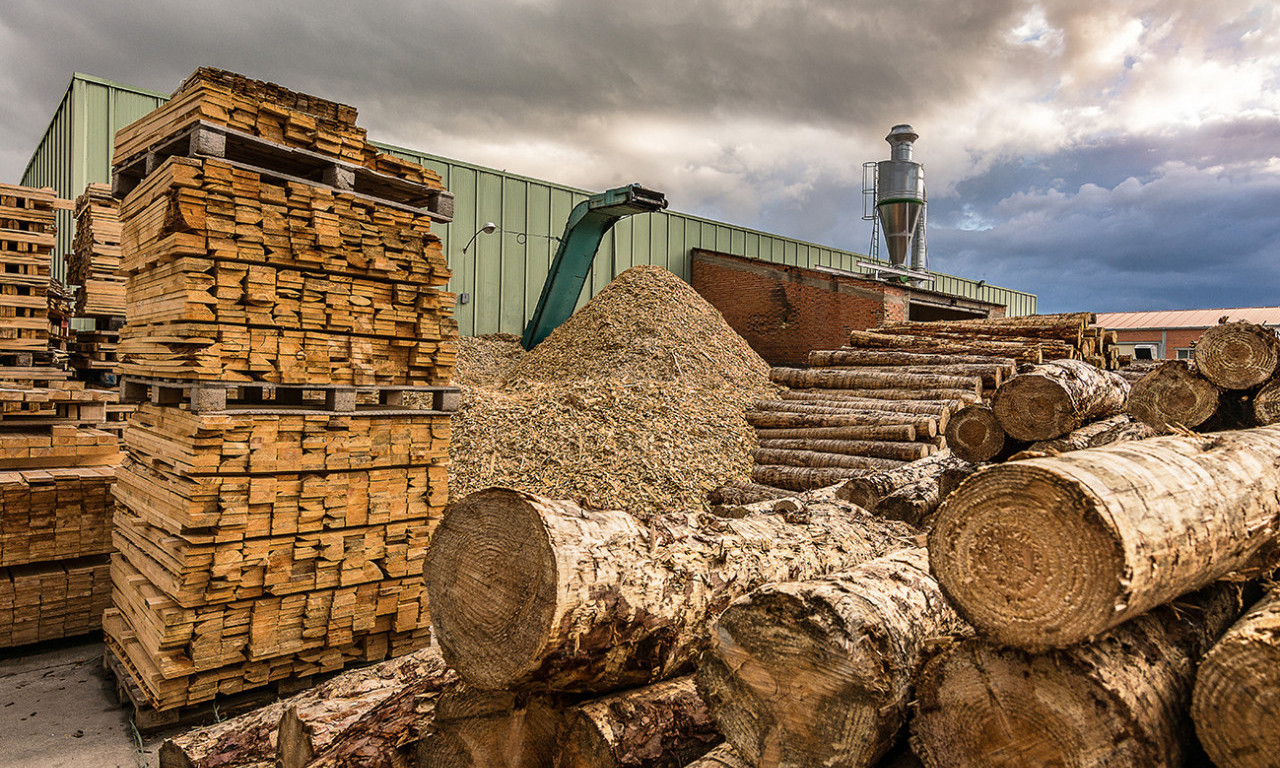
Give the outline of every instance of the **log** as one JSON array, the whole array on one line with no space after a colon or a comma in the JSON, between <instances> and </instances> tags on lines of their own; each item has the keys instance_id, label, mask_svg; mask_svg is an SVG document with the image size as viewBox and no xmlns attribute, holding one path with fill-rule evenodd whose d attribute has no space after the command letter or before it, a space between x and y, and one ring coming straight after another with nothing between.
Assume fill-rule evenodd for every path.
<instances>
[{"instance_id":1,"label":"log","mask_svg":"<svg viewBox=\"0 0 1280 768\"><path fill-rule=\"evenodd\" d=\"M890 374L937 375L980 379L984 388L994 388L999 386L1002 382L1016 373L1016 365L1011 362L1008 366L960 364L879 366L847 366L831 365L818 367L814 365L814 369L829 371L861 371L867 373Z\"/></svg>"},{"instance_id":2,"label":"log","mask_svg":"<svg viewBox=\"0 0 1280 768\"><path fill-rule=\"evenodd\" d=\"M1254 419L1257 425L1262 426L1280 423L1280 376L1263 385L1253 397L1252 402Z\"/></svg>"},{"instance_id":3,"label":"log","mask_svg":"<svg viewBox=\"0 0 1280 768\"><path fill-rule=\"evenodd\" d=\"M849 346L871 349L885 349L924 353L994 356L1013 358L1019 362L1040 363L1044 358L1053 359L1071 354L1070 346L1059 342L1026 343L1007 341L971 341L908 336L861 331L851 331L848 341Z\"/></svg>"},{"instance_id":4,"label":"log","mask_svg":"<svg viewBox=\"0 0 1280 768\"><path fill-rule=\"evenodd\" d=\"M976 402L979 398L970 388L960 389L937 388L923 389L880 389L858 388L798 388L793 391L822 395L828 398L832 396L841 398L885 400L896 402L917 400L918 401L941 401L958 400L964 402Z\"/></svg>"},{"instance_id":5,"label":"log","mask_svg":"<svg viewBox=\"0 0 1280 768\"><path fill-rule=\"evenodd\" d=\"M927 551L917 547L882 557L845 572L810 581L766 585L733 602L715 622L714 639L697 672L699 688L727 741L752 765L766 767L869 766L889 750L906 718L911 686L931 644L960 635L967 630L949 606L929 572Z\"/></svg>"},{"instance_id":6,"label":"log","mask_svg":"<svg viewBox=\"0 0 1280 768\"><path fill-rule=\"evenodd\" d=\"M1003 647L985 639L964 640L929 661L917 680L915 713L910 727L912 748L928 768L959 765L1099 766L1153 767L1191 765L1194 747L1188 713L1196 661L1239 613L1238 588L1223 586L1134 619L1093 642L1039 654Z\"/></svg>"},{"instance_id":7,"label":"log","mask_svg":"<svg viewBox=\"0 0 1280 768\"><path fill-rule=\"evenodd\" d=\"M1033 335L1028 330L1043 333L1059 332L1078 335L1089 325L1096 321L1096 314L1087 312L1027 315L997 318L980 318L965 320L948 320L924 322L916 321L887 321L877 329L884 332L929 334L934 331L966 332L972 331L996 335Z\"/></svg>"},{"instance_id":8,"label":"log","mask_svg":"<svg viewBox=\"0 0 1280 768\"><path fill-rule=\"evenodd\" d=\"M491 689L603 692L660 681L688 671L706 637L706 621L736 597L762 583L805 578L849 567L902 546L912 529L902 524L882 521L842 501L817 504L831 513L797 525L771 514L731 520L700 513L658 515L644 523L621 511L584 510L576 504L503 488L491 488L471 494L454 504L441 521L428 551L425 571L434 631L446 660L469 685Z\"/></svg>"},{"instance_id":9,"label":"log","mask_svg":"<svg viewBox=\"0 0 1280 768\"><path fill-rule=\"evenodd\" d=\"M561 751L558 768L679 768L704 755L722 741L707 709L699 695L692 674L676 679L610 695L574 706L566 712L563 731L560 737Z\"/></svg>"},{"instance_id":10,"label":"log","mask_svg":"<svg viewBox=\"0 0 1280 768\"><path fill-rule=\"evenodd\" d=\"M159 751L160 768L209 768L293 759L302 751L314 755L328 751L342 735L370 712L388 703L396 694L406 691L412 696L423 696L439 690L457 677L445 665L437 648L425 648L407 655L374 665L350 670L289 698L213 725L184 733L163 742ZM287 757L276 752L281 723L287 720L295 730ZM405 734L412 729L405 723Z\"/></svg>"},{"instance_id":11,"label":"log","mask_svg":"<svg viewBox=\"0 0 1280 768\"><path fill-rule=\"evenodd\" d=\"M918 481L897 489L880 500L874 508L874 513L885 519L902 521L918 528L931 528L933 517L943 497L939 483L935 480Z\"/></svg>"},{"instance_id":12,"label":"log","mask_svg":"<svg viewBox=\"0 0 1280 768\"><path fill-rule=\"evenodd\" d=\"M965 407L950 417L945 433L948 447L954 455L968 462L981 462L997 460L1023 447L1025 443L1009 439L990 406L974 404Z\"/></svg>"},{"instance_id":13,"label":"log","mask_svg":"<svg viewBox=\"0 0 1280 768\"><path fill-rule=\"evenodd\" d=\"M1120 414L1090 423L1059 438L1031 443L1025 451L1045 455L1051 455L1105 445L1117 442L1146 439L1158 435L1155 428L1147 424L1136 421L1130 414Z\"/></svg>"},{"instance_id":14,"label":"log","mask_svg":"<svg viewBox=\"0 0 1280 768\"><path fill-rule=\"evenodd\" d=\"M1280 363L1280 343L1274 330L1267 326L1242 321L1238 322L1223 322L1206 330L1196 342L1192 353L1197 371L1211 382L1224 389L1235 390L1248 389L1259 385L1272 377Z\"/></svg>"},{"instance_id":15,"label":"log","mask_svg":"<svg viewBox=\"0 0 1280 768\"><path fill-rule=\"evenodd\" d=\"M838 416L863 414L869 411L877 415L885 413L903 413L910 412L898 408L896 403L880 400L878 406L859 406L836 402L800 401L773 400L771 401L758 401L752 408L752 413L768 412L806 414L814 416ZM950 412L949 409L932 406L922 409L916 408L912 415L931 415L938 423L938 430L945 429L945 424Z\"/></svg>"},{"instance_id":16,"label":"log","mask_svg":"<svg viewBox=\"0 0 1280 768\"><path fill-rule=\"evenodd\" d=\"M1206 435L1167 436L996 465L975 473L941 504L929 540L932 564L940 583L959 612L976 627L1006 644L1035 650L1081 642L1161 604L1234 572L1267 567L1278 560L1280 509L1280 426Z\"/></svg>"},{"instance_id":17,"label":"log","mask_svg":"<svg viewBox=\"0 0 1280 768\"><path fill-rule=\"evenodd\" d=\"M417 748L417 768L554 768L559 749L557 736L564 720L564 704L555 696L474 689L458 681L444 689L436 700L432 718L425 722Z\"/></svg>"},{"instance_id":18,"label":"log","mask_svg":"<svg viewBox=\"0 0 1280 768\"><path fill-rule=\"evenodd\" d=\"M908 450L897 453L901 458L885 458L874 455L872 451L851 453L841 452L826 452L797 448L780 448L763 446L752 451L752 458L757 464L808 467L841 467L878 470L895 466L924 457L932 447L922 443L906 444L889 443L885 445L907 446Z\"/></svg>"},{"instance_id":19,"label":"log","mask_svg":"<svg viewBox=\"0 0 1280 768\"><path fill-rule=\"evenodd\" d=\"M937 417L926 415L895 413L890 410L850 412L846 415L793 413L773 411L746 411L745 418L749 424L758 428L788 428L839 427L901 425L910 425L916 430L917 436L930 437L938 435L938 426Z\"/></svg>"},{"instance_id":20,"label":"log","mask_svg":"<svg viewBox=\"0 0 1280 768\"><path fill-rule=\"evenodd\" d=\"M1280 750L1280 585L1273 585L1269 593L1236 622L1209 652L1198 667L1192 699L1191 714L1197 734L1207 754L1219 768L1263 768L1276 765Z\"/></svg>"},{"instance_id":21,"label":"log","mask_svg":"<svg viewBox=\"0 0 1280 768\"><path fill-rule=\"evenodd\" d=\"M908 424L899 425L881 425L830 427L762 428L756 428L757 440L778 439L823 439L846 440L879 440L899 442L914 442L917 438L916 428Z\"/></svg>"},{"instance_id":22,"label":"log","mask_svg":"<svg viewBox=\"0 0 1280 768\"><path fill-rule=\"evenodd\" d=\"M1194 371L1186 361L1176 360L1167 362L1148 372L1132 385L1126 411L1139 421L1165 432L1174 424L1191 430L1206 422L1218 408L1221 391L1219 387Z\"/></svg>"},{"instance_id":23,"label":"log","mask_svg":"<svg viewBox=\"0 0 1280 768\"><path fill-rule=\"evenodd\" d=\"M835 485L845 480L868 474L875 470L850 468L815 468L778 465L755 465L751 471L752 482L799 491L807 491Z\"/></svg>"},{"instance_id":24,"label":"log","mask_svg":"<svg viewBox=\"0 0 1280 768\"><path fill-rule=\"evenodd\" d=\"M741 757L727 741L722 743L696 760L687 764L686 768L756 768Z\"/></svg>"},{"instance_id":25,"label":"log","mask_svg":"<svg viewBox=\"0 0 1280 768\"><path fill-rule=\"evenodd\" d=\"M1080 427L1090 421L1120 413L1124 408L1129 392L1129 384L1120 376L1077 360L1057 360L1037 366L1011 379L996 391L992 404L992 411L1006 433L1016 439L1030 441L1053 439Z\"/></svg>"},{"instance_id":26,"label":"log","mask_svg":"<svg viewBox=\"0 0 1280 768\"><path fill-rule=\"evenodd\" d=\"M707 503L714 506L727 505L744 505L762 501L783 498L794 495L792 491L751 483L737 483L717 487L707 494Z\"/></svg>"},{"instance_id":27,"label":"log","mask_svg":"<svg viewBox=\"0 0 1280 768\"><path fill-rule=\"evenodd\" d=\"M886 408L884 399L850 397L842 394L842 390L806 389L796 389L781 393L782 401L757 401L754 406L761 409L787 410L780 403L790 402L805 405L815 405L825 407L849 407L876 410ZM893 402L892 409L897 412L939 415L957 410L970 401L956 400L908 400Z\"/></svg>"},{"instance_id":28,"label":"log","mask_svg":"<svg viewBox=\"0 0 1280 768\"><path fill-rule=\"evenodd\" d=\"M817 350L809 352L808 363L810 367L867 365L865 366L900 366L967 365L987 366L992 365L1008 369L1014 368L1017 362L1013 357L905 352L889 349L865 349L849 347L843 347L836 350Z\"/></svg>"},{"instance_id":29,"label":"log","mask_svg":"<svg viewBox=\"0 0 1280 768\"><path fill-rule=\"evenodd\" d=\"M810 439L760 439L759 449L782 450L793 450L853 455L894 459L905 461L913 461L924 458L934 452L933 445L926 443L915 443L880 441Z\"/></svg>"},{"instance_id":30,"label":"log","mask_svg":"<svg viewBox=\"0 0 1280 768\"><path fill-rule=\"evenodd\" d=\"M880 471L849 480L842 484L836 493L836 497L847 501L869 510L873 510L880 499L903 487L922 480L935 478L948 468L959 466L968 462L951 455L939 453L930 457L910 463L894 469Z\"/></svg>"},{"instance_id":31,"label":"log","mask_svg":"<svg viewBox=\"0 0 1280 768\"><path fill-rule=\"evenodd\" d=\"M976 394L981 390L981 379L977 377L953 376L930 374L885 373L868 372L863 369L853 368L839 370L815 369L773 368L769 374L772 382L791 387L798 387L847 389L944 389L971 390Z\"/></svg>"}]
</instances>

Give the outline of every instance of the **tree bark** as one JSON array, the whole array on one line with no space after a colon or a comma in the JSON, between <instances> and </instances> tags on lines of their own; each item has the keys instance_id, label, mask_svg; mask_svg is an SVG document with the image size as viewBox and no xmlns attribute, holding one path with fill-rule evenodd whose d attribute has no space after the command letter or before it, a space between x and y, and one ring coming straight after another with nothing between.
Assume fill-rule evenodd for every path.
<instances>
[{"instance_id":1,"label":"tree bark","mask_svg":"<svg viewBox=\"0 0 1280 768\"><path fill-rule=\"evenodd\" d=\"M830 427L760 428L755 429L758 440L777 439L825 439L848 440L881 440L899 442L914 442L917 438L915 427L907 424L900 425L878 425Z\"/></svg>"},{"instance_id":2,"label":"tree bark","mask_svg":"<svg viewBox=\"0 0 1280 768\"><path fill-rule=\"evenodd\" d=\"M848 340L849 346L867 349L887 349L900 351L945 354L995 356L1012 358L1019 362L1039 363L1044 359L1053 359L1071 355L1071 347L1060 342L974 341L920 337L862 331L852 331Z\"/></svg>"},{"instance_id":3,"label":"tree bark","mask_svg":"<svg viewBox=\"0 0 1280 768\"><path fill-rule=\"evenodd\" d=\"M743 592L770 581L801 579L852 566L902 546L912 532L908 525L883 521L841 501L815 504L832 512L795 525L775 515L758 515L732 521L701 513L663 514L643 523L624 512L585 510L570 501L557 501L509 489L491 488L469 495L453 505L439 525L428 552L425 572L435 633L447 662L472 686L493 689L600 692L647 684L680 674L689 668L705 640L706 620Z\"/></svg>"},{"instance_id":4,"label":"tree bark","mask_svg":"<svg viewBox=\"0 0 1280 768\"><path fill-rule=\"evenodd\" d=\"M713 506L726 505L740 506L761 501L784 498L795 494L791 491L752 483L740 483L721 486L707 493L707 502Z\"/></svg>"},{"instance_id":5,"label":"tree bark","mask_svg":"<svg viewBox=\"0 0 1280 768\"><path fill-rule=\"evenodd\" d=\"M773 368L769 374L772 382L791 387L842 389L951 389L971 391L976 395L981 391L981 379L977 377L953 376L933 374L882 373L865 371L859 368L853 368L834 370L818 369Z\"/></svg>"},{"instance_id":6,"label":"tree bark","mask_svg":"<svg viewBox=\"0 0 1280 768\"><path fill-rule=\"evenodd\" d=\"M447 687L437 699L433 716L425 725L417 749L417 768L554 768L558 751L558 734L564 718L563 705L556 697L536 694L519 694L507 691L485 691L457 683Z\"/></svg>"},{"instance_id":7,"label":"tree bark","mask_svg":"<svg viewBox=\"0 0 1280 768\"><path fill-rule=\"evenodd\" d=\"M927 551L918 547L894 553L822 579L765 586L735 601L715 622L714 640L698 669L699 688L728 742L751 764L761 768L827 766L854 768L871 765L890 748L907 715L911 686L930 645L966 631L929 573Z\"/></svg>"},{"instance_id":8,"label":"tree bark","mask_svg":"<svg viewBox=\"0 0 1280 768\"><path fill-rule=\"evenodd\" d=\"M1090 423L1059 438L1032 443L1024 450L1039 455L1051 455L1121 442L1146 439L1158 435L1155 428L1147 424L1136 421L1128 414L1120 414Z\"/></svg>"},{"instance_id":9,"label":"tree bark","mask_svg":"<svg viewBox=\"0 0 1280 768\"><path fill-rule=\"evenodd\" d=\"M908 444L898 443L887 443L888 446L907 446L911 450L899 453L902 458L888 458L876 456L875 453L888 453L888 451L874 452L870 450L853 453L839 452L825 452L800 448L787 448L763 446L752 451L752 458L760 465L781 465L807 467L842 467L875 470L894 467L921 458L932 447L921 443Z\"/></svg>"},{"instance_id":10,"label":"tree bark","mask_svg":"<svg viewBox=\"0 0 1280 768\"><path fill-rule=\"evenodd\" d=\"M841 390L797 389L781 393L782 401L757 401L756 408L769 409L764 403L780 403L787 402L828 407L841 407L877 410L885 407L885 399L849 397L841 394ZM910 400L893 402L892 409L897 412L938 415L950 413L964 406L969 401L959 400ZM774 409L785 409L775 405Z\"/></svg>"},{"instance_id":11,"label":"tree bark","mask_svg":"<svg viewBox=\"0 0 1280 768\"><path fill-rule=\"evenodd\" d=\"M912 365L886 366L844 366L836 365L814 366L814 370L835 371L857 371L881 374L936 375L975 378L980 378L984 388L995 388L1016 372L1016 365L1010 362L1009 366L962 364Z\"/></svg>"},{"instance_id":12,"label":"tree bark","mask_svg":"<svg viewBox=\"0 0 1280 768\"><path fill-rule=\"evenodd\" d=\"M808 387L804 388L794 388L793 391L812 395L820 395L826 398L834 397L856 399L870 399L895 402L910 401L944 401L957 400L965 403L978 401L980 397L972 388L886 389L858 388L835 388Z\"/></svg>"},{"instance_id":13,"label":"tree bark","mask_svg":"<svg viewBox=\"0 0 1280 768\"><path fill-rule=\"evenodd\" d=\"M687 764L684 768L757 768L745 760L727 743L722 743L703 756Z\"/></svg>"},{"instance_id":14,"label":"tree bark","mask_svg":"<svg viewBox=\"0 0 1280 768\"><path fill-rule=\"evenodd\" d=\"M836 493L837 498L848 501L871 511L880 500L902 487L924 480L935 479L949 468L966 464L964 460L946 453L939 453L930 457L888 470L880 471L847 481L840 486Z\"/></svg>"},{"instance_id":15,"label":"tree bark","mask_svg":"<svg viewBox=\"0 0 1280 768\"><path fill-rule=\"evenodd\" d=\"M1221 323L1206 330L1197 341L1193 349L1193 357L1197 371L1211 382L1224 389L1239 390L1252 388L1272 377L1280 363L1280 343L1274 330L1265 326L1242 321Z\"/></svg>"},{"instance_id":16,"label":"tree bark","mask_svg":"<svg viewBox=\"0 0 1280 768\"><path fill-rule=\"evenodd\" d=\"M411 696L425 695L439 690L457 676L445 666L438 649L426 648L407 655L374 665L350 670L289 698L210 726L193 730L165 741L160 748L160 768L220 768L259 762L271 762L277 758L278 734L287 709L298 732L294 736L308 735L305 747L296 738L292 743L291 756L304 749L314 756L326 752L346 730L351 728L370 712L388 703L398 692L409 691Z\"/></svg>"},{"instance_id":17,"label":"tree bark","mask_svg":"<svg viewBox=\"0 0 1280 768\"><path fill-rule=\"evenodd\" d=\"M836 427L898 425L909 425L915 428L917 436L930 437L938 434L938 417L918 414L895 413L890 410L850 412L845 414L819 414L770 411L747 411L745 415L747 422L755 428L789 428Z\"/></svg>"},{"instance_id":18,"label":"tree bark","mask_svg":"<svg viewBox=\"0 0 1280 768\"><path fill-rule=\"evenodd\" d=\"M938 511L929 541L933 568L953 604L976 628L1009 645L1034 649L1065 646L1092 637L1152 608L1232 573L1275 563L1280 532L1280 426L1199 436L1168 436L1001 464L979 471L946 499Z\"/></svg>"},{"instance_id":19,"label":"tree bark","mask_svg":"<svg viewBox=\"0 0 1280 768\"><path fill-rule=\"evenodd\" d=\"M1254 396L1252 402L1254 419L1258 426L1263 426L1280 423L1280 377L1276 377L1262 386Z\"/></svg>"},{"instance_id":20,"label":"tree bark","mask_svg":"<svg viewBox=\"0 0 1280 768\"><path fill-rule=\"evenodd\" d=\"M1190 429L1200 426L1212 416L1218 407L1221 392L1217 385L1192 370L1186 361L1176 360L1167 362L1149 372L1132 384L1126 410L1136 419L1161 431L1168 431L1169 426L1178 425Z\"/></svg>"},{"instance_id":21,"label":"tree bark","mask_svg":"<svg viewBox=\"0 0 1280 768\"><path fill-rule=\"evenodd\" d=\"M996 391L991 408L1005 433L1019 440L1030 441L1054 439L1078 428L1090 421L1116 414L1123 410L1129 393L1129 384L1120 376L1076 360L1057 360L1037 366L1013 378Z\"/></svg>"},{"instance_id":22,"label":"tree bark","mask_svg":"<svg viewBox=\"0 0 1280 768\"><path fill-rule=\"evenodd\" d=\"M1025 331L1030 330L1040 333L1060 332L1068 334L1079 334L1096 321L1096 314L1087 312L1027 315L999 318L982 318L967 320L950 320L926 322L914 321L891 321L883 323L878 330L889 332L909 332L930 333L929 329L963 332L971 330L989 334L1034 335Z\"/></svg>"},{"instance_id":23,"label":"tree bark","mask_svg":"<svg viewBox=\"0 0 1280 768\"><path fill-rule=\"evenodd\" d=\"M1199 665L1192 700L1191 714L1204 749L1219 768L1265 768L1276 765L1280 755L1280 585L1273 585L1271 591L1230 628Z\"/></svg>"},{"instance_id":24,"label":"tree bark","mask_svg":"<svg viewBox=\"0 0 1280 768\"><path fill-rule=\"evenodd\" d=\"M577 705L567 711L560 741L562 746L558 768L679 768L705 754L723 740L698 693L692 674L672 680L613 694Z\"/></svg>"},{"instance_id":25,"label":"tree bark","mask_svg":"<svg viewBox=\"0 0 1280 768\"><path fill-rule=\"evenodd\" d=\"M983 638L960 642L929 661L917 680L915 711L911 726L911 744L926 766L987 765L1141 768L1187 765L1193 747L1188 712L1196 661L1239 613L1238 588L1225 585L1134 619L1094 642L1039 654L1003 647Z\"/></svg>"},{"instance_id":26,"label":"tree bark","mask_svg":"<svg viewBox=\"0 0 1280 768\"><path fill-rule=\"evenodd\" d=\"M875 470L848 468L814 468L777 465L757 465L752 468L751 479L756 483L799 491L807 491L835 485L845 480L868 474Z\"/></svg>"},{"instance_id":27,"label":"tree bark","mask_svg":"<svg viewBox=\"0 0 1280 768\"><path fill-rule=\"evenodd\" d=\"M1001 459L1024 447L1025 443L1009 438L990 407L976 404L965 407L950 417L945 433L948 447L954 455L968 462L983 462Z\"/></svg>"},{"instance_id":28,"label":"tree bark","mask_svg":"<svg viewBox=\"0 0 1280 768\"><path fill-rule=\"evenodd\" d=\"M920 481L901 487L880 500L873 510L875 514L885 519L902 521L918 528L931 528L933 517L942 499L940 486L936 479Z\"/></svg>"},{"instance_id":29,"label":"tree bark","mask_svg":"<svg viewBox=\"0 0 1280 768\"><path fill-rule=\"evenodd\" d=\"M957 365L997 366L1005 369L1011 374L1017 363L1012 357L905 352L888 349L865 349L849 347L843 347L836 350L816 350L809 353L808 363L810 367L867 365L868 366L912 366Z\"/></svg>"},{"instance_id":30,"label":"tree bark","mask_svg":"<svg viewBox=\"0 0 1280 768\"><path fill-rule=\"evenodd\" d=\"M763 450L790 450L853 455L892 459L903 461L913 461L925 458L935 452L934 446L928 443L879 441L808 439L760 439L759 448Z\"/></svg>"}]
</instances>

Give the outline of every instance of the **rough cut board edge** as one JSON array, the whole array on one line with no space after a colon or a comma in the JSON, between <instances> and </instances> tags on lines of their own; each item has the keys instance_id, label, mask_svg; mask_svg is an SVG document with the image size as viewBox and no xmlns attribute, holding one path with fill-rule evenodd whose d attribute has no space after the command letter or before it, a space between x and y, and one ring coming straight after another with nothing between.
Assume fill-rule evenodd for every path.
<instances>
[{"instance_id":1,"label":"rough cut board edge","mask_svg":"<svg viewBox=\"0 0 1280 768\"><path fill-rule=\"evenodd\" d=\"M301 415L312 413L352 413L358 415L423 415L451 413L459 409L460 401L460 388L446 386L283 384L154 378L123 376L120 385L120 403L149 402L160 405L171 405L185 401L193 411L204 413L292 414ZM416 409L404 406L404 393L430 395L431 408ZM378 394L378 405L365 405L357 403L357 395L363 393ZM325 402L301 402L301 396L308 391L325 393ZM259 390L246 397L238 390ZM241 394L241 401L234 400L235 394Z\"/></svg>"},{"instance_id":2,"label":"rough cut board edge","mask_svg":"<svg viewBox=\"0 0 1280 768\"><path fill-rule=\"evenodd\" d=\"M329 189L426 216L437 222L448 223L453 219L454 203L452 193L430 185L406 180L359 165L300 148L291 147L227 127L201 120L180 129L178 133L158 139L149 148L117 165L113 171L112 191L121 199L151 173L164 159L174 156L217 159L235 167L256 172L264 176ZM229 156L229 148L233 155L247 156L254 151L268 163L273 161L300 173L319 174L321 179L309 178ZM361 187L376 190L376 193L359 191Z\"/></svg>"}]
</instances>

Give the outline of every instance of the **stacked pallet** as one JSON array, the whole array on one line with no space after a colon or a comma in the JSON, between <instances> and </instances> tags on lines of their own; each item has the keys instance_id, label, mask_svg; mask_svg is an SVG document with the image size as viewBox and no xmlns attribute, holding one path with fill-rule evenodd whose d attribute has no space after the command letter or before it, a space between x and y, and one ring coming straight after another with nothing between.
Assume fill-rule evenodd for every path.
<instances>
[{"instance_id":1,"label":"stacked pallet","mask_svg":"<svg viewBox=\"0 0 1280 768\"><path fill-rule=\"evenodd\" d=\"M30 366L35 358L44 360L49 346L49 305L47 296L50 282L50 258L56 242L56 212L68 206L50 189L37 189L8 185L0 185L0 280L0 359L10 364Z\"/></svg>"},{"instance_id":2,"label":"stacked pallet","mask_svg":"<svg viewBox=\"0 0 1280 768\"><path fill-rule=\"evenodd\" d=\"M72 252L67 261L69 282L77 287L75 293L75 315L91 321L90 327L75 331L73 363L78 370L112 372L115 363L119 328L124 324L125 306L125 280L117 274L120 267L121 247L121 226L119 218L119 201L112 196L109 185L90 183L75 203L76 229Z\"/></svg>"},{"instance_id":3,"label":"stacked pallet","mask_svg":"<svg viewBox=\"0 0 1280 768\"><path fill-rule=\"evenodd\" d=\"M117 135L115 191L122 195L120 273L127 276L126 324L118 347L125 399L143 401L122 434L127 456L118 474L112 609L104 620L109 649L146 698L138 703L164 712L253 688L402 654L427 643L430 628L421 570L427 542L445 502L450 419L457 391L448 388L456 337L446 261L430 222L448 217L419 206L446 198L434 173L377 157L353 122L354 109L213 70L198 70L167 105ZM428 411L405 408L407 392L417 392Z\"/></svg>"}]
</instances>

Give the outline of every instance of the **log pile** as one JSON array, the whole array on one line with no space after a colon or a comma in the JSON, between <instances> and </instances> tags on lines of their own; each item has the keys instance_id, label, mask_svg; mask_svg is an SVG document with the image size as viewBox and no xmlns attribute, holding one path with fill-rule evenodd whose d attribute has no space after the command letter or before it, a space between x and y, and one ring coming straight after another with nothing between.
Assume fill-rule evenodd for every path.
<instances>
[{"instance_id":1,"label":"log pile","mask_svg":"<svg viewBox=\"0 0 1280 768\"><path fill-rule=\"evenodd\" d=\"M34 360L46 361L49 343L48 292L50 280L50 258L56 243L56 212L70 206L51 189L40 189L0 184L0 272L0 362L10 365L31 366Z\"/></svg>"},{"instance_id":2,"label":"log pile","mask_svg":"<svg viewBox=\"0 0 1280 768\"><path fill-rule=\"evenodd\" d=\"M121 264L121 225L119 217L119 201L112 196L109 185L91 182L77 199L75 205L76 229L72 252L67 260L68 280L75 287L75 316L91 320L91 328L75 330L72 363L78 370L111 372L116 362L116 349L125 313L125 278L117 274Z\"/></svg>"},{"instance_id":3,"label":"log pile","mask_svg":"<svg viewBox=\"0 0 1280 768\"><path fill-rule=\"evenodd\" d=\"M113 604L104 621L108 646L155 710L171 710L236 692L404 654L427 643L430 634L422 567L428 537L447 500L446 468L455 390L448 388L456 338L452 295L440 290L450 275L431 222L448 216L419 207L427 197L438 204L446 195L434 173L377 155L354 123L355 109L219 71L199 69L165 106L117 134L114 192L122 194L120 272L127 276L126 324L118 346L125 393L144 400L122 434L127 456L118 473ZM406 391L422 395L418 408L405 404Z\"/></svg>"}]
</instances>

